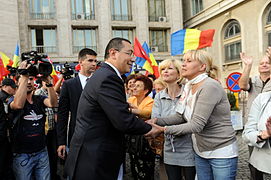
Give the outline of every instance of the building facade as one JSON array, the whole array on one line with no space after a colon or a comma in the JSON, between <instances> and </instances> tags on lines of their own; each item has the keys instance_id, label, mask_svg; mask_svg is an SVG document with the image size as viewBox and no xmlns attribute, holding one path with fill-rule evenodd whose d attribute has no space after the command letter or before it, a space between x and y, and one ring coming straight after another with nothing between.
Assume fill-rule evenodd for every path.
<instances>
[{"instance_id":1,"label":"building facade","mask_svg":"<svg viewBox=\"0 0 271 180\"><path fill-rule=\"evenodd\" d=\"M254 57L254 62L251 74L258 74L258 70L257 68L259 61L263 56L267 47L271 45L271 0L183 0L184 18L184 28L196 28L201 30L210 29L215 29L216 31L214 38L213 46L207 49L212 55L216 64L221 68L221 80L224 87L225 87L225 80L230 73L235 72L242 72L242 62L239 55L240 52L244 52L248 55Z\"/></svg>"},{"instance_id":2,"label":"building facade","mask_svg":"<svg viewBox=\"0 0 271 180\"><path fill-rule=\"evenodd\" d=\"M0 0L1 5L0 18L1 25L0 26L0 51L4 52L6 54L11 58L13 55L16 46L17 40L19 43L19 31L18 12L18 7L17 0L10 0L8 1L4 0Z\"/></svg>"},{"instance_id":3,"label":"building facade","mask_svg":"<svg viewBox=\"0 0 271 180\"><path fill-rule=\"evenodd\" d=\"M15 48L16 41L20 41L21 52L32 50L47 54L55 62L63 63L64 62L76 62L79 50L85 47L91 48L97 51L99 60L103 60L104 52L106 46L109 40L114 37L123 37L128 39L133 42L136 36L142 44L145 40L154 53L156 59L161 60L170 57L170 34L178 30L183 28L182 0L69 0L65 1L55 0L13 0L6 2L6 0L0 0L2 4L12 2L17 4L16 12L12 11L18 16L11 17L7 19L1 16L4 12L0 12L0 17L5 19L6 23L17 23L17 35L13 37L14 44L11 48L5 49L5 45L1 46L7 54L12 55ZM11 28L7 28L5 32L0 31L5 40L8 35Z\"/></svg>"}]
</instances>

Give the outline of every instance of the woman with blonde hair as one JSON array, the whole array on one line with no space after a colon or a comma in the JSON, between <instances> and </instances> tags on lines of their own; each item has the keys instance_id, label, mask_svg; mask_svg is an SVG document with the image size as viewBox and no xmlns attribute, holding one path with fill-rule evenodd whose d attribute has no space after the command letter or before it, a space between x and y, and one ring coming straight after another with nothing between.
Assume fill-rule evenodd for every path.
<instances>
[{"instance_id":1,"label":"woman with blonde hair","mask_svg":"<svg viewBox=\"0 0 271 180\"><path fill-rule=\"evenodd\" d=\"M195 173L194 152L192 147L192 143L191 134L187 134L182 136L177 136L168 134L170 135L165 135L164 152L164 160L166 172L169 180L179 180L184 178L186 180L195 180ZM156 95L154 102L152 114L152 118L167 117L176 113L176 105L181 96L182 92L182 86L181 82L183 78L181 76L181 62L178 60L172 59L168 59L163 61L159 64L159 71L162 81L166 84L166 88Z\"/></svg>"},{"instance_id":2,"label":"woman with blonde hair","mask_svg":"<svg viewBox=\"0 0 271 180\"><path fill-rule=\"evenodd\" d=\"M217 68L213 66L211 56L206 52L202 50L190 50L183 56L184 62L182 66L182 76L188 80L176 109L177 113L173 116L166 118L160 118L151 120L151 122L157 121L159 131L153 133L149 133L145 136L153 137L162 132L168 135L174 135L178 136L193 133L192 138L195 157L196 172L199 180L234 180L236 176L238 156L238 148L234 130L230 118L230 105L223 87L217 81L212 78L216 73Z\"/></svg>"},{"instance_id":3,"label":"woman with blonde hair","mask_svg":"<svg viewBox=\"0 0 271 180\"><path fill-rule=\"evenodd\" d=\"M161 78L157 78L159 79L154 80L153 84L153 88L154 88L156 93L158 93L166 88L166 85Z\"/></svg>"}]
</instances>

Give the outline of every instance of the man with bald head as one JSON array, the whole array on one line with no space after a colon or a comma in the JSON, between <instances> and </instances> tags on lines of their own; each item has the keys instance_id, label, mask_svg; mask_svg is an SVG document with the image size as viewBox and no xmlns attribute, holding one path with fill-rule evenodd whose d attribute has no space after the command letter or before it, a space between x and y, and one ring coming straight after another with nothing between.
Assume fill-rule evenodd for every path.
<instances>
[{"instance_id":1,"label":"man with bald head","mask_svg":"<svg viewBox=\"0 0 271 180\"><path fill-rule=\"evenodd\" d=\"M245 53L240 53L240 56L242 60L244 65L244 69L239 81L239 85L241 89L248 92L248 95L247 106L245 110L245 115L244 119L246 124L248 118L248 114L253 101L260 93L264 92L271 91L271 83L270 79L271 71L271 67L270 63L271 59L271 49L269 46L266 53L263 57L259 62L258 69L259 75L254 76L249 78L253 62L253 58L249 56L245 55ZM253 180L256 179L263 179L263 174L251 165L249 164L250 171L251 173L251 177ZM252 146L248 146L249 150L249 155L251 155L253 148Z\"/></svg>"}]
</instances>

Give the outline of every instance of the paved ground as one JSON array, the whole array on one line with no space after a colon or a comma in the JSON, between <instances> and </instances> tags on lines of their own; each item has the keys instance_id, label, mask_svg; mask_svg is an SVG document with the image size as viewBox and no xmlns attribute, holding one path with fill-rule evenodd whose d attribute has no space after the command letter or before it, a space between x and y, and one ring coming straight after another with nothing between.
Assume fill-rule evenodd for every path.
<instances>
[{"instance_id":1,"label":"paved ground","mask_svg":"<svg viewBox=\"0 0 271 180\"><path fill-rule=\"evenodd\" d=\"M248 147L243 140L241 136L243 132L239 131L237 133L237 138L239 150L238 165L237 180L249 180L250 175L248 165L248 158L249 156L248 151Z\"/></svg>"},{"instance_id":2,"label":"paved ground","mask_svg":"<svg viewBox=\"0 0 271 180\"><path fill-rule=\"evenodd\" d=\"M241 135L242 133L243 132L239 131L237 133L237 138L239 149L238 169L237 180L249 180L250 175L248 165L248 148L247 146L242 139ZM155 180L165 180L167 179L165 173L163 169L161 170L160 171L160 175L156 175ZM129 164L127 167L127 172L125 176L124 175L124 180L131 180L133 179L130 172L130 169ZM268 179L270 178L265 178ZM126 163L128 164L130 163Z\"/></svg>"},{"instance_id":3,"label":"paved ground","mask_svg":"<svg viewBox=\"0 0 271 180\"><path fill-rule=\"evenodd\" d=\"M248 165L248 148L247 146L242 139L241 134L242 136L242 132L238 130L237 134L237 138L239 149L238 169L237 177L236 180L249 180L250 175ZM167 176L166 176L164 168L163 167L155 171L160 173L158 174L157 172L156 175L155 180L167 180ZM126 170L127 172L124 177L124 180L133 180L130 169L129 164L129 158L126 166ZM264 180L271 180L271 177L269 176L264 178L266 179ZM157 161L157 164L159 164L159 161ZM157 167L159 167L158 165ZM61 167L60 169L62 169Z\"/></svg>"}]
</instances>

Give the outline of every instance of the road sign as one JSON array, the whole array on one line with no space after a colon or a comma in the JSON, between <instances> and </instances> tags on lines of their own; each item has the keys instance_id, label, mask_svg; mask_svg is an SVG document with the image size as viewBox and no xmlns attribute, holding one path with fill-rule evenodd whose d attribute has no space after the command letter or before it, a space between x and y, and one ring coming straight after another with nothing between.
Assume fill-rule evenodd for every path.
<instances>
[{"instance_id":1,"label":"road sign","mask_svg":"<svg viewBox=\"0 0 271 180\"><path fill-rule=\"evenodd\" d=\"M241 73L237 72L234 72L232 73L228 76L226 80L226 84L229 90L233 92L240 92L241 90L241 89L238 84L238 82L241 76Z\"/></svg>"}]
</instances>

